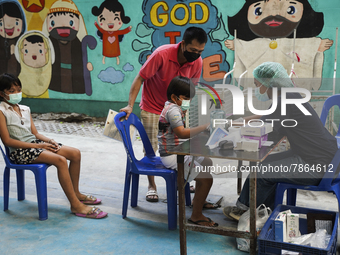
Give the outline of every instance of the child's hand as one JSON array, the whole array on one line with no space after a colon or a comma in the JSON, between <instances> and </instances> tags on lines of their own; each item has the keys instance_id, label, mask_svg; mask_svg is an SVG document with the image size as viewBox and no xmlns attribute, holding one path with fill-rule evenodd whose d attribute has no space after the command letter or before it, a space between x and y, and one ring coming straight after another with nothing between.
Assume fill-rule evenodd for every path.
<instances>
[{"instance_id":1,"label":"child's hand","mask_svg":"<svg viewBox=\"0 0 340 255\"><path fill-rule=\"evenodd\" d=\"M57 142L52 139L50 139L49 142L50 144L55 145L53 146L57 149L56 150L55 152L59 151L61 147Z\"/></svg>"},{"instance_id":2,"label":"child's hand","mask_svg":"<svg viewBox=\"0 0 340 255\"><path fill-rule=\"evenodd\" d=\"M57 145L49 143L40 143L39 145L38 143L38 148L40 148L51 151L56 153L56 152L60 149L58 143Z\"/></svg>"}]
</instances>

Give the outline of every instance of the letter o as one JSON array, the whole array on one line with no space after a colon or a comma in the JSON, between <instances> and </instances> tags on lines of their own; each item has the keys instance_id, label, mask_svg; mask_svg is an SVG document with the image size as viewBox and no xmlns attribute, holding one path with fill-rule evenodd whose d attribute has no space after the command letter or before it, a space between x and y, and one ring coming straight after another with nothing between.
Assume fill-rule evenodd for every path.
<instances>
[{"instance_id":1,"label":"letter o","mask_svg":"<svg viewBox=\"0 0 340 255\"><path fill-rule=\"evenodd\" d=\"M265 124L264 123L261 119L252 119L248 121L248 125L251 127L261 127ZM257 123L255 122L261 122L261 125L256 125L252 126L251 123L253 122Z\"/></svg>"},{"instance_id":2,"label":"letter o","mask_svg":"<svg viewBox=\"0 0 340 255\"><path fill-rule=\"evenodd\" d=\"M297 126L298 122L296 120L292 119L285 119L281 121L281 125L284 127L293 127ZM288 126L284 125L285 120L286 121L291 121L295 122L295 125L293 126Z\"/></svg>"},{"instance_id":3,"label":"letter o","mask_svg":"<svg viewBox=\"0 0 340 255\"><path fill-rule=\"evenodd\" d=\"M188 23L189 19L189 11L188 7L184 4L176 4L171 11L170 16L171 21L176 25L181 26L183 26ZM181 20L177 19L176 15L176 11L181 8L183 8L185 12L184 18Z\"/></svg>"}]
</instances>

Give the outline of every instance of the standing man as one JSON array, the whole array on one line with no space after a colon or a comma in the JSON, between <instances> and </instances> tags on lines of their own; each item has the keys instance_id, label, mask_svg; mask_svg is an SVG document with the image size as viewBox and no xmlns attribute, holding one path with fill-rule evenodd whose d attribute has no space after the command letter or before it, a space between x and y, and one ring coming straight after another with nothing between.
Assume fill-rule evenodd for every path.
<instances>
[{"instance_id":1,"label":"standing man","mask_svg":"<svg viewBox=\"0 0 340 255\"><path fill-rule=\"evenodd\" d=\"M142 96L140 104L141 112L141 120L155 152L158 150L158 138L157 140L159 116L162 111L167 98L166 94L168 85L173 78L180 75L193 79L194 84L199 80L202 70L202 62L201 53L203 52L207 39L206 33L203 29L196 27L190 27L185 30L182 41L177 44L169 44L158 47L149 57L142 67L139 73L135 78L132 84L129 95L128 105L120 110L126 112L128 118L133 109L134 104L143 82ZM158 195L156 185L154 180L154 176L148 176L149 185L146 196L146 200L150 202L158 202Z\"/></svg>"}]
</instances>

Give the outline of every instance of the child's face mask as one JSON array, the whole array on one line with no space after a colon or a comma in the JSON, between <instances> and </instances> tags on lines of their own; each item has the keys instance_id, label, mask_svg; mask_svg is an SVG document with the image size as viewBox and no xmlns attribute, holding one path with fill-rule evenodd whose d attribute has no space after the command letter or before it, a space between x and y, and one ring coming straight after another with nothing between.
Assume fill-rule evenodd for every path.
<instances>
[{"instance_id":1,"label":"child's face mask","mask_svg":"<svg viewBox=\"0 0 340 255\"><path fill-rule=\"evenodd\" d=\"M183 98L183 100L178 97L177 98L182 102L181 106L180 106L183 111L185 111L189 109L190 107L190 100L184 100Z\"/></svg>"}]
</instances>

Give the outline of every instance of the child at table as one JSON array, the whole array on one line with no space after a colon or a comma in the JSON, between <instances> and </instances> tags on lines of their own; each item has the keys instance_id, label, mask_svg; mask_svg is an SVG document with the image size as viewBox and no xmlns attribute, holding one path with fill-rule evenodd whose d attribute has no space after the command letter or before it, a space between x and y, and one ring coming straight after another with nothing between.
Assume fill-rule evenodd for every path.
<instances>
[{"instance_id":1,"label":"child at table","mask_svg":"<svg viewBox=\"0 0 340 255\"><path fill-rule=\"evenodd\" d=\"M165 105L159 119L159 130L158 137L159 149L161 160L165 167L177 170L177 159L176 155L167 154L167 150L172 147L180 144L192 137L207 129L209 124L191 128L185 128L184 123L184 116L189 107L191 98L193 98L195 94L195 86L189 78L180 76L176 76L170 83L167 90L167 96L168 100ZM211 158L199 157L196 158L190 173L189 173L192 156L184 156L184 173L185 179L189 182L194 179L196 182L196 191L193 200L193 208L191 217L188 220L189 223L206 226L211 226L215 227L219 225L209 218L204 216L202 213L202 208L216 209L218 205L207 203L206 199L212 185L213 181L211 174L207 171L205 171L212 163ZM201 171L199 170L203 168L205 170Z\"/></svg>"},{"instance_id":2,"label":"child at table","mask_svg":"<svg viewBox=\"0 0 340 255\"><path fill-rule=\"evenodd\" d=\"M97 219L106 217L107 213L102 211L96 207L91 207L86 205L95 205L101 203L101 200L91 196L80 193L79 188L80 163L81 155L78 149L62 145L46 137L38 132L32 120L29 107L17 104L21 101L21 83L19 79L10 74L5 73L0 76L0 110L0 136L4 145L10 148L10 159L17 164L44 163L56 166L58 173L59 181L71 205L71 210L76 216ZM70 161L69 167L67 160Z\"/></svg>"}]
</instances>

